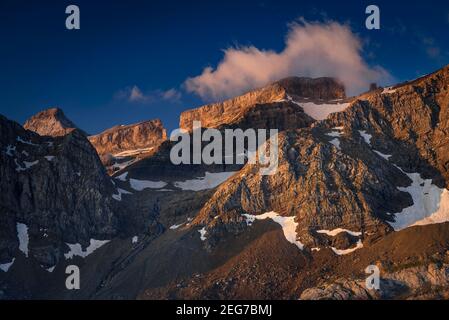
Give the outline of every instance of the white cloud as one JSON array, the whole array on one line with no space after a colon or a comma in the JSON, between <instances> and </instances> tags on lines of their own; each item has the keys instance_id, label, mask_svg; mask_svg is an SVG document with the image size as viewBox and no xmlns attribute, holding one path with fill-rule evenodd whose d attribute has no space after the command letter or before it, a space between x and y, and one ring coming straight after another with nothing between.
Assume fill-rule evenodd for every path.
<instances>
[{"instance_id":1,"label":"white cloud","mask_svg":"<svg viewBox=\"0 0 449 320\"><path fill-rule=\"evenodd\" d=\"M172 100L179 101L181 98L181 93L177 90L173 88L166 91L162 92L161 91L161 95L164 100Z\"/></svg>"},{"instance_id":2,"label":"white cloud","mask_svg":"<svg viewBox=\"0 0 449 320\"><path fill-rule=\"evenodd\" d=\"M169 102L176 103L180 102L181 97L181 93L177 90L173 88L165 91L161 90L154 90L147 93L142 92L142 91L138 86L134 85L134 86L121 90L115 94L115 98L119 100L127 100L128 102L146 104L150 104L159 101L165 101Z\"/></svg>"},{"instance_id":3,"label":"white cloud","mask_svg":"<svg viewBox=\"0 0 449 320\"><path fill-rule=\"evenodd\" d=\"M130 92L129 97L129 101L136 102L140 102L148 99L148 97L144 96L142 92L137 86L133 86Z\"/></svg>"},{"instance_id":4,"label":"white cloud","mask_svg":"<svg viewBox=\"0 0 449 320\"><path fill-rule=\"evenodd\" d=\"M280 53L272 50L262 50L252 46L229 48L224 51L224 57L215 69L211 67L205 68L201 75L186 80L183 87L189 92L197 94L205 100L214 100L226 98L241 94L246 91L259 87L288 76L297 76L316 77L329 76L338 78L345 84L348 94L352 95L368 90L370 83L375 82L383 84L392 80L388 72L379 66L370 67L364 60L362 56L362 41L351 31L350 26L331 21L324 23L311 23L301 20L300 22L291 24L285 42L285 47Z\"/></svg>"},{"instance_id":5,"label":"white cloud","mask_svg":"<svg viewBox=\"0 0 449 320\"><path fill-rule=\"evenodd\" d=\"M441 50L437 44L436 43L435 39L431 37L423 36L421 39L422 42L427 55L431 58L433 59L437 59L441 57Z\"/></svg>"}]
</instances>

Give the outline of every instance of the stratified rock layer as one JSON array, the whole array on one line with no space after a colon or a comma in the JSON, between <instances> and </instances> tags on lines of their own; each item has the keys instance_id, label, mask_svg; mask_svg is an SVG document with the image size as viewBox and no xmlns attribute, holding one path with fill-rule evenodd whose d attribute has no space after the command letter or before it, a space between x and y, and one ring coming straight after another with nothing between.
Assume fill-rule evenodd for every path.
<instances>
[{"instance_id":1,"label":"stratified rock layer","mask_svg":"<svg viewBox=\"0 0 449 320\"><path fill-rule=\"evenodd\" d=\"M298 118L298 109L302 111L297 105L293 104L287 100L289 96L293 96L312 99L313 100L332 100L345 98L345 91L344 86L337 81L331 78L320 78L316 79L291 77L281 80L263 88L255 90L241 96L219 103L207 105L200 108L183 112L180 118L180 128L192 131L193 121L201 121L202 128L217 128L225 125L240 124L242 121L248 123L248 119L251 119L250 126L257 128L265 124L271 126L275 125L280 129L294 129L302 126L297 122ZM301 121L310 121L310 117L307 117ZM263 115L255 116L260 113ZM265 109L269 110L265 113Z\"/></svg>"}]
</instances>

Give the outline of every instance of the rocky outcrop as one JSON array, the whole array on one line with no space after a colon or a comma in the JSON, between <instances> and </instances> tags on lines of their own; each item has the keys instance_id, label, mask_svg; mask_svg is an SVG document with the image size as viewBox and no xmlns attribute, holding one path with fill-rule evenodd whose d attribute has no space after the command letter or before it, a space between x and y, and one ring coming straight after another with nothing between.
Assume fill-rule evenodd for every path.
<instances>
[{"instance_id":1,"label":"rocky outcrop","mask_svg":"<svg viewBox=\"0 0 449 320\"><path fill-rule=\"evenodd\" d=\"M24 127L26 129L37 133L42 136L53 136L51 137L63 136L78 128L75 124L67 118L61 109L57 108L52 108L40 112L33 116L25 122Z\"/></svg>"},{"instance_id":2,"label":"rocky outcrop","mask_svg":"<svg viewBox=\"0 0 449 320\"><path fill-rule=\"evenodd\" d=\"M385 273L380 279L380 290L366 289L366 280L360 279L338 279L334 282L325 284L304 290L299 298L302 300L357 300L390 299L447 299L449 296L449 265L446 264L440 265L432 263L428 265L407 268L391 273Z\"/></svg>"},{"instance_id":3,"label":"rocky outcrop","mask_svg":"<svg viewBox=\"0 0 449 320\"><path fill-rule=\"evenodd\" d=\"M106 173L95 151L85 136L76 129L62 137L43 137L24 129L16 123L0 116L0 224L2 231L0 235L0 264L17 256L19 243L17 224L25 224L29 238L29 256L35 258L42 266L53 267L61 258L63 253L69 251L64 243L80 243L84 248L88 246L91 239L109 239L118 233L117 201L111 197L117 191Z\"/></svg>"},{"instance_id":4,"label":"rocky outcrop","mask_svg":"<svg viewBox=\"0 0 449 320\"><path fill-rule=\"evenodd\" d=\"M89 140L98 152L103 163L108 169L110 173L121 169L125 166L130 164L138 159L148 156L154 153L157 149L167 138L166 130L159 119L136 123L135 124L116 126L105 131L97 135L90 136Z\"/></svg>"},{"instance_id":5,"label":"rocky outcrop","mask_svg":"<svg viewBox=\"0 0 449 320\"><path fill-rule=\"evenodd\" d=\"M421 172L428 178L432 178L440 186L449 186L449 66L434 73L410 82L372 92L358 97L352 105L343 112L331 115L329 120L316 125L329 128L337 126L344 126L365 131L372 136L371 142L374 148L386 154L393 154L392 160L402 167L414 172ZM398 154L392 141L403 146L403 154Z\"/></svg>"},{"instance_id":6,"label":"rocky outcrop","mask_svg":"<svg viewBox=\"0 0 449 320\"><path fill-rule=\"evenodd\" d=\"M219 103L207 105L196 109L183 112L180 118L180 128L188 130L192 129L193 121L200 121L203 128L217 128L223 126L228 126L237 125L243 122L247 124L252 128L265 123L274 124L280 129L293 129L301 127L300 123L305 122L310 123L310 117L303 114L303 110L287 99L290 97L296 97L307 98L313 100L332 100L345 98L345 93L344 86L332 78L320 78L316 79L292 77L274 83L266 87L256 90L250 92L241 96ZM301 118L299 124L297 123L298 118ZM247 122L251 119L250 123Z\"/></svg>"},{"instance_id":7,"label":"rocky outcrop","mask_svg":"<svg viewBox=\"0 0 449 320\"><path fill-rule=\"evenodd\" d=\"M97 135L91 136L90 135L89 140L100 155L107 153L115 154L125 151L139 149L156 147L166 140L166 131L159 119L136 123L135 124L116 126L105 131Z\"/></svg>"},{"instance_id":8,"label":"rocky outcrop","mask_svg":"<svg viewBox=\"0 0 449 320\"><path fill-rule=\"evenodd\" d=\"M392 218L386 212L397 212L413 203L410 195L398 191L397 186L406 186L411 182L399 169L387 162L379 161L378 156L369 149L360 136L353 132L344 131L339 138L340 146L336 147L331 141L336 138L328 136L336 133L332 130L303 129L295 131L288 131L279 135L279 165L276 173L271 176L261 176L259 172L260 166L247 164L240 172L221 186L203 208L194 223L205 226L209 235L208 241L212 243L219 240L225 232L240 232L247 227L247 218L242 214L257 215L273 211L284 217L294 217L298 225L296 229L298 238L304 244L310 247L326 246L337 240L317 234L317 230L331 230L342 228L358 232L367 238L368 234L379 236L392 230L387 222ZM339 243L346 243L352 247L352 242L340 239Z\"/></svg>"}]
</instances>

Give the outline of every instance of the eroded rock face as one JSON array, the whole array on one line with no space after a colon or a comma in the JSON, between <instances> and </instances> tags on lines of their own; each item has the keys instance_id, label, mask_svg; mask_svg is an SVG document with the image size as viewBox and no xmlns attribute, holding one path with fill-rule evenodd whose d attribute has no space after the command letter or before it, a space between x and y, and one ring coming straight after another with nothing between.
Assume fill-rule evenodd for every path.
<instances>
[{"instance_id":1,"label":"eroded rock face","mask_svg":"<svg viewBox=\"0 0 449 320\"><path fill-rule=\"evenodd\" d=\"M116 190L100 161L95 151L85 136L76 129L62 137L53 138L40 136L24 129L16 123L0 116L0 225L2 229L0 236L0 262L9 261L18 254L18 240L17 223L25 224L28 229L30 255L43 265L49 267L54 266L67 249L64 243L80 243L85 247L89 245L90 239L109 239L118 233L118 219L115 201L112 197Z\"/></svg>"},{"instance_id":2,"label":"eroded rock face","mask_svg":"<svg viewBox=\"0 0 449 320\"><path fill-rule=\"evenodd\" d=\"M297 122L299 113L303 114L303 110L296 105L288 100L289 96L308 98L314 100L332 100L345 98L345 93L344 86L332 78L320 78L316 79L292 77L274 83L266 87L256 90L250 92L241 96L219 103L207 105L200 108L183 112L180 119L180 128L188 130L192 130L193 121L200 121L203 128L216 128L228 125L236 125L242 122L248 123L249 118L250 120L249 127L257 127L265 122L275 124L280 130L287 129L294 129L302 126ZM306 117L301 117L300 122L311 122L307 114ZM256 117L257 113L263 113ZM269 111L265 113L265 108Z\"/></svg>"},{"instance_id":3,"label":"eroded rock face","mask_svg":"<svg viewBox=\"0 0 449 320\"><path fill-rule=\"evenodd\" d=\"M67 118L61 109L57 108L51 108L38 113L26 121L24 125L25 129L35 132L42 136L53 136L51 137L63 136L78 128L75 124Z\"/></svg>"},{"instance_id":4,"label":"eroded rock face","mask_svg":"<svg viewBox=\"0 0 449 320\"><path fill-rule=\"evenodd\" d=\"M304 290L300 297L301 300L361 300L384 299L447 299L449 292L446 288L449 286L449 266L446 264L442 265L432 264L417 267L405 268L396 272L383 274L380 280L380 290L367 289L366 284L364 279L338 279L331 283L326 283L322 285Z\"/></svg>"},{"instance_id":5,"label":"eroded rock face","mask_svg":"<svg viewBox=\"0 0 449 320\"><path fill-rule=\"evenodd\" d=\"M166 130L159 119L129 125L116 126L96 135L90 136L89 140L98 152L103 163L108 169L110 173L121 169L124 165L128 165L134 162L138 159L145 157L154 153L157 149L167 138Z\"/></svg>"},{"instance_id":6,"label":"eroded rock face","mask_svg":"<svg viewBox=\"0 0 449 320\"><path fill-rule=\"evenodd\" d=\"M449 65L439 71L411 82L385 89L381 89L359 97L352 105L343 112L331 115L329 120L319 124L326 127L345 126L363 130L372 135L372 145L385 154L392 154L395 162L403 167L416 172L421 172L427 177L433 178L436 183L441 186L449 186ZM400 144L403 148L403 154L397 154L394 143Z\"/></svg>"},{"instance_id":7,"label":"eroded rock face","mask_svg":"<svg viewBox=\"0 0 449 320\"><path fill-rule=\"evenodd\" d=\"M289 131L279 134L279 166L276 174L269 176L260 176L258 165L247 165L237 174L220 187L201 211L194 223L206 226L210 242L218 241L225 231L240 232L248 226L244 214L257 215L273 211L282 216L289 217L294 216L298 225L296 229L298 237L306 246L328 246L332 241L317 234L317 230L331 230L342 228L362 233L364 237L370 234L379 236L392 230L387 221L392 218L385 213L400 211L401 208L412 204L411 196L396 189L398 185L406 185L411 182L400 170L387 162L379 161L375 153L371 152L356 134L350 131L341 133L341 150L331 143L333 138L327 135L333 131L303 129L295 131ZM339 243L352 243L343 239Z\"/></svg>"},{"instance_id":8,"label":"eroded rock face","mask_svg":"<svg viewBox=\"0 0 449 320\"><path fill-rule=\"evenodd\" d=\"M93 144L97 151L101 155L107 153L114 154L129 150L147 148L156 147L166 140L166 131L159 119L129 125L116 126L96 135L89 137L89 141Z\"/></svg>"},{"instance_id":9,"label":"eroded rock face","mask_svg":"<svg viewBox=\"0 0 449 320\"><path fill-rule=\"evenodd\" d=\"M441 188L448 185L449 111L449 67L410 83L369 93L361 96L342 112L333 114L326 120L315 122L310 129L288 130L280 135L279 169L274 176L259 176L257 166L246 165L239 174L220 187L201 211L195 222L204 227L210 235L209 242L218 241L224 232L240 232L246 228L246 219L242 214L257 215L273 211L284 217L295 217L297 237L307 246L347 246L355 241L341 238L324 239L315 231L342 228L362 233L362 240L368 234L380 237L390 231L398 213L414 204L411 194L397 189L411 186L412 182L405 172L419 174Z\"/></svg>"}]
</instances>

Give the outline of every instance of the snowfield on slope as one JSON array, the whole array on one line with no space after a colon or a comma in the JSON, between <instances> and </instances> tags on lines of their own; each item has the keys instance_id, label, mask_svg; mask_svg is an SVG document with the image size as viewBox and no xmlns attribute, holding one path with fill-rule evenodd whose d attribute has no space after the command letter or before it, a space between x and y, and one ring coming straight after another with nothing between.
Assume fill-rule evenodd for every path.
<instances>
[{"instance_id":1,"label":"snowfield on slope","mask_svg":"<svg viewBox=\"0 0 449 320\"><path fill-rule=\"evenodd\" d=\"M400 212L395 214L395 222L390 223L396 231L404 229L411 226L441 223L449 221L449 191L432 184L432 179L423 179L419 173L407 173L398 168L412 180L412 184L407 187L403 187L397 188L401 191L409 193L412 197L413 201L413 205L404 209Z\"/></svg>"},{"instance_id":2,"label":"snowfield on slope","mask_svg":"<svg viewBox=\"0 0 449 320\"><path fill-rule=\"evenodd\" d=\"M29 243L29 241L28 226L22 223L17 223L16 226L17 234L19 241L19 250L23 252L24 253L26 257L28 257L29 251L28 247Z\"/></svg>"},{"instance_id":3,"label":"snowfield on slope","mask_svg":"<svg viewBox=\"0 0 449 320\"><path fill-rule=\"evenodd\" d=\"M70 250L69 252L64 254L66 260L71 259L76 256L78 256L84 258L88 256L101 247L111 241L109 240L100 240L90 239L90 245L85 249L87 250L83 250L81 244L78 243L74 244L65 243L69 246Z\"/></svg>"},{"instance_id":4,"label":"snowfield on slope","mask_svg":"<svg viewBox=\"0 0 449 320\"><path fill-rule=\"evenodd\" d=\"M268 212L261 215L254 215L244 214L247 220L247 224L250 225L256 220L261 220L270 219L282 226L282 230L287 241L291 243L296 245L300 250L303 250L304 246L297 238L296 230L298 223L294 222L295 217L281 217L278 213L274 212Z\"/></svg>"},{"instance_id":5,"label":"snowfield on slope","mask_svg":"<svg viewBox=\"0 0 449 320\"><path fill-rule=\"evenodd\" d=\"M159 189L164 187L168 184L167 183L162 181L154 181L131 179L133 178L129 179L129 180L131 188L137 191L142 191L147 188L152 189Z\"/></svg>"},{"instance_id":6,"label":"snowfield on slope","mask_svg":"<svg viewBox=\"0 0 449 320\"><path fill-rule=\"evenodd\" d=\"M413 205L404 209L400 212L394 214L395 222L389 222L392 227L397 231L413 226L443 223L449 221L449 191L444 188L440 188L432 183L432 179L423 179L419 173L407 173L395 164L395 167L410 178L412 182L410 186L406 187L398 187L398 190L411 194ZM359 131L366 143L370 144L371 136L364 131ZM388 161L392 156L373 150L378 155ZM393 213L387 213L391 215Z\"/></svg>"},{"instance_id":7,"label":"snowfield on slope","mask_svg":"<svg viewBox=\"0 0 449 320\"><path fill-rule=\"evenodd\" d=\"M354 252L359 249L363 248L363 244L361 240L360 239L357 243L356 247L348 249L340 250L333 247L331 247L332 250L335 254L340 255L347 255Z\"/></svg>"},{"instance_id":8,"label":"snowfield on slope","mask_svg":"<svg viewBox=\"0 0 449 320\"><path fill-rule=\"evenodd\" d=\"M201 241L205 241L207 238L206 239L206 234L207 232L205 227L204 227L201 229L197 231L200 233L200 237Z\"/></svg>"},{"instance_id":9,"label":"snowfield on slope","mask_svg":"<svg viewBox=\"0 0 449 320\"><path fill-rule=\"evenodd\" d=\"M321 234L325 234L329 236L334 237L338 235L339 234L344 232L356 237L358 237L362 235L362 232L356 232L341 228L336 228L338 229L330 230L317 230L316 232Z\"/></svg>"},{"instance_id":10,"label":"snowfield on slope","mask_svg":"<svg viewBox=\"0 0 449 320\"><path fill-rule=\"evenodd\" d=\"M214 173L206 172L204 177L199 177L195 179L183 181L178 181L174 183L175 187L182 189L182 190L197 191L212 189L218 186L224 182L237 172L224 172Z\"/></svg>"},{"instance_id":11,"label":"snowfield on slope","mask_svg":"<svg viewBox=\"0 0 449 320\"><path fill-rule=\"evenodd\" d=\"M351 103L329 103L319 104L312 102L299 102L295 101L289 96L287 96L287 99L281 101L288 101L294 103L302 108L303 108L304 112L311 117L316 120L323 120L327 118L330 114L344 111Z\"/></svg>"},{"instance_id":12,"label":"snowfield on slope","mask_svg":"<svg viewBox=\"0 0 449 320\"><path fill-rule=\"evenodd\" d=\"M145 153L147 153L153 150L154 148L155 147L150 147L148 148L143 148L130 150L126 150L119 153L112 155L115 157L121 158L126 157L139 155Z\"/></svg>"},{"instance_id":13,"label":"snowfield on slope","mask_svg":"<svg viewBox=\"0 0 449 320\"><path fill-rule=\"evenodd\" d=\"M121 201L122 199L122 195L125 194L132 194L132 193L126 190L119 188L117 188L117 190L118 194L113 194L112 197L114 199L117 201Z\"/></svg>"},{"instance_id":14,"label":"snowfield on slope","mask_svg":"<svg viewBox=\"0 0 449 320\"><path fill-rule=\"evenodd\" d=\"M1 270L6 273L7 272L8 272L10 268L14 263L15 262L15 258L13 258L11 262L2 264L0 264L0 270Z\"/></svg>"},{"instance_id":15,"label":"snowfield on slope","mask_svg":"<svg viewBox=\"0 0 449 320\"><path fill-rule=\"evenodd\" d=\"M330 114L344 111L350 104L351 103L331 104L316 104L312 102L308 102L304 103L299 103L299 105L303 108L304 112L314 119L317 120L323 120L327 118Z\"/></svg>"}]
</instances>

